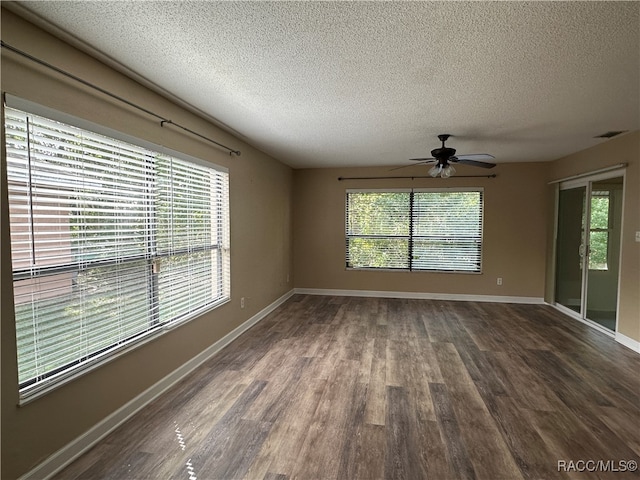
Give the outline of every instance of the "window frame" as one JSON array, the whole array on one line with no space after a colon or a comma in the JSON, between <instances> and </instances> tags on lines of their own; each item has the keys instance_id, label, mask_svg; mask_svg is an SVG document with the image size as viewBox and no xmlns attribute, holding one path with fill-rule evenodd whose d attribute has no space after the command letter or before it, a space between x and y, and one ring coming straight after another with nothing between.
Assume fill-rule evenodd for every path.
<instances>
[{"instance_id":1,"label":"window frame","mask_svg":"<svg viewBox=\"0 0 640 480\"><path fill-rule=\"evenodd\" d=\"M214 288L212 301L162 322L147 302L146 316L150 325L145 330L108 346L102 350L92 352L90 356L67 363L19 384L19 404L27 403L112 360L155 339L169 331L229 302L231 298L230 247L230 207L229 172L227 168L123 133L11 95L5 95L2 122L6 122L5 107L22 111L28 115L35 115L120 142L124 142L182 162L186 162L211 170L211 181L222 181L221 187L222 197L216 204L218 208L211 210L210 221L216 223L221 215L223 232L216 230L218 238L210 238L211 247L176 249L169 252L157 250L154 255L149 255L147 245L145 252L120 259L115 258L91 260L83 263L87 268L120 265L124 263L144 262L149 270L156 270L158 261L169 256L174 257L182 252L192 254L200 250L211 251L212 257L217 250L217 268L212 262L212 273L219 295ZM67 264L24 268L12 269L13 276L12 289L20 280L37 278L44 275L59 274L72 274L78 271L78 261L71 261ZM216 188L212 182L210 192L215 196ZM13 311L17 321L17 305ZM13 182L7 177L8 186ZM145 243L149 233L145 231ZM5 149L8 143L2 142Z\"/></svg>"},{"instance_id":2,"label":"window frame","mask_svg":"<svg viewBox=\"0 0 640 480\"><path fill-rule=\"evenodd\" d=\"M485 200L484 187L448 187L444 188L435 188L365 189L345 189L345 269L351 271L374 271L424 273L474 274L482 274L483 270L484 235L484 208ZM414 223L416 216L414 206L414 195L422 193L455 193L474 192L480 194L479 218L478 257L477 270L426 268L416 268L414 264L416 259L414 243L418 239L427 237L418 235L414 231ZM349 195L353 193L409 193L410 197L408 208L408 249L407 268L402 268L366 266L354 266L350 265L349 248L350 238L371 237L366 235L349 235ZM400 238L397 236L389 238ZM378 236L385 237L383 234Z\"/></svg>"}]
</instances>

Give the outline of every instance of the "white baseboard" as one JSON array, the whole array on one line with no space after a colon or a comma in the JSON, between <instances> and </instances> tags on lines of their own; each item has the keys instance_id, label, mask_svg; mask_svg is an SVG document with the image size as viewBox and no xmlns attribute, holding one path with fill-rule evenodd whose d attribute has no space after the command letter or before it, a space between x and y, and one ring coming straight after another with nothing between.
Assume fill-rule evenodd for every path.
<instances>
[{"instance_id":1,"label":"white baseboard","mask_svg":"<svg viewBox=\"0 0 640 480\"><path fill-rule=\"evenodd\" d=\"M416 292L377 291L363 290L316 289L302 288L296 288L294 293L299 294L313 295L346 296L370 297L385 298L422 299L460 301L490 302L503 303L538 304L545 304L544 299L540 297L502 296L438 293Z\"/></svg>"},{"instance_id":2,"label":"white baseboard","mask_svg":"<svg viewBox=\"0 0 640 480\"><path fill-rule=\"evenodd\" d=\"M219 340L130 401L105 418L86 432L59 450L29 472L19 478L22 480L38 480L50 478L85 452L144 407L170 388L183 378L273 311L287 300L295 293L293 289L257 313Z\"/></svg>"},{"instance_id":3,"label":"white baseboard","mask_svg":"<svg viewBox=\"0 0 640 480\"><path fill-rule=\"evenodd\" d=\"M628 348L640 354L640 341L635 340L619 332L615 332L615 340Z\"/></svg>"}]
</instances>

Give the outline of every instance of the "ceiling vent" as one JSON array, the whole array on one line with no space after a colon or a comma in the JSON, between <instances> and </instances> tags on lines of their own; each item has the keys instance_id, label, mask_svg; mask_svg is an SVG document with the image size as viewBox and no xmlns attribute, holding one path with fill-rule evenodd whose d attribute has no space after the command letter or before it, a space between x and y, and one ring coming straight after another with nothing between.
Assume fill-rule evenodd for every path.
<instances>
[{"instance_id":1,"label":"ceiling vent","mask_svg":"<svg viewBox=\"0 0 640 480\"><path fill-rule=\"evenodd\" d=\"M594 137L595 138L612 138L623 133L628 132L626 131L609 131L605 133Z\"/></svg>"}]
</instances>

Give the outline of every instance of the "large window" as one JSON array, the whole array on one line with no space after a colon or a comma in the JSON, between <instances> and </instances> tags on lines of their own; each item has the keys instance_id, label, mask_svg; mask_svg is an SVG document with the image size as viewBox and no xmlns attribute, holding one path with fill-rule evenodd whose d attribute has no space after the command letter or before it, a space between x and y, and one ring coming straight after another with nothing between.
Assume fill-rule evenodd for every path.
<instances>
[{"instance_id":1,"label":"large window","mask_svg":"<svg viewBox=\"0 0 640 480\"><path fill-rule=\"evenodd\" d=\"M414 189L410 190L346 190L346 268L361 269L393 269L417 271L481 272L483 204L483 191L479 189L450 189L426 190Z\"/></svg>"},{"instance_id":2,"label":"large window","mask_svg":"<svg viewBox=\"0 0 640 480\"><path fill-rule=\"evenodd\" d=\"M173 324L180 322L229 299L229 253L228 174L207 164L178 158L167 151L162 153L16 109L5 108L7 166L19 379L22 395L33 393Z\"/></svg>"}]
</instances>

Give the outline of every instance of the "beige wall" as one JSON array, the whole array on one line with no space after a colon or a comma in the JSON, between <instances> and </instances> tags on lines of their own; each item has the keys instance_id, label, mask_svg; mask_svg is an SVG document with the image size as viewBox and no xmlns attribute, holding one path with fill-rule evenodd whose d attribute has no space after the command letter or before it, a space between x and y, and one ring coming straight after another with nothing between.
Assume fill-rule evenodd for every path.
<instances>
[{"instance_id":1,"label":"beige wall","mask_svg":"<svg viewBox=\"0 0 640 480\"><path fill-rule=\"evenodd\" d=\"M230 172L231 243L231 302L200 317L28 404L18 407L17 373L6 183L6 161L2 161L1 255L2 413L2 479L10 479L20 476L212 344L292 288L292 257L291 218L292 172L289 168L109 68L50 36L3 9L2 14L2 40L18 48L205 135L242 151L241 157L234 157L208 143L186 135L171 127L161 128L158 122L95 93L2 49L2 91L87 119L143 139L228 167ZM246 309L240 309L240 297L246 297Z\"/></svg>"},{"instance_id":2,"label":"beige wall","mask_svg":"<svg viewBox=\"0 0 640 480\"><path fill-rule=\"evenodd\" d=\"M585 150L555 161L549 165L549 179L554 180L589 172L621 163L628 163L625 175L620 277L619 296L618 327L619 332L640 343L640 243L635 242L635 232L640 231L640 130L617 137ZM547 301L553 301L553 262L552 247L553 241L550 227L548 241L549 247L546 296ZM552 225L553 218L549 218L548 225ZM548 193L552 199L554 192Z\"/></svg>"},{"instance_id":3,"label":"beige wall","mask_svg":"<svg viewBox=\"0 0 640 480\"><path fill-rule=\"evenodd\" d=\"M458 167L458 175L480 175L496 172L497 178L469 178L394 180L350 180L338 181L338 177L357 177L426 175L426 168L417 166L391 172L387 168L331 169L308 169L294 171L294 261L296 288L391 291L503 296L516 296L542 298L544 293L547 218L552 205L547 194L547 165L542 163L499 165L490 171L464 166ZM425 273L356 271L345 269L345 190L349 188L375 188L442 187L447 186L484 186L484 238L482 274ZM503 286L496 285L497 277L503 277Z\"/></svg>"}]
</instances>

